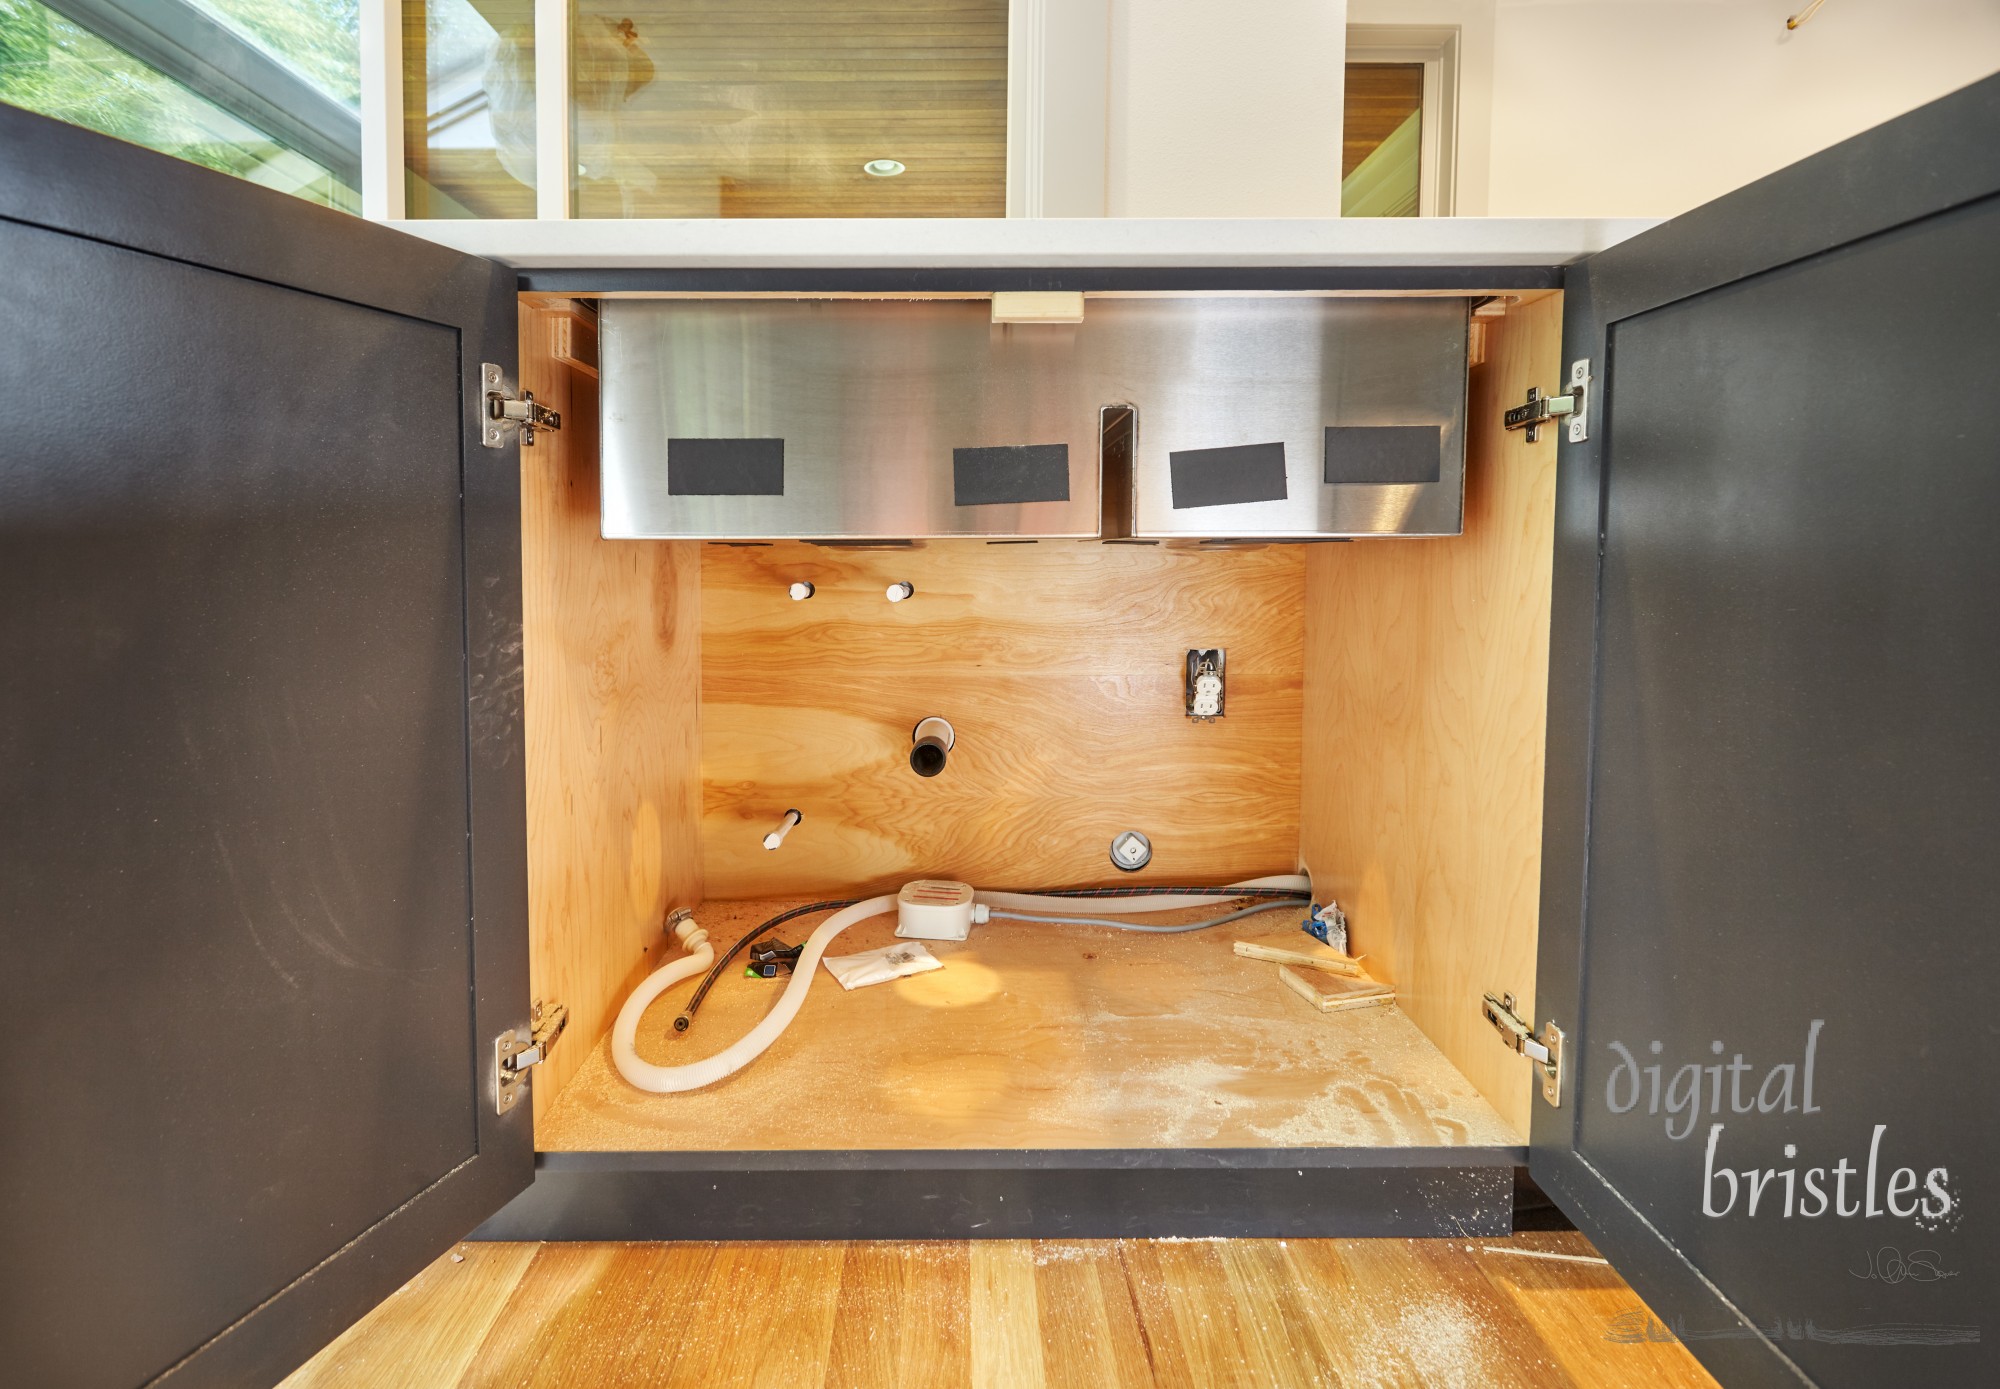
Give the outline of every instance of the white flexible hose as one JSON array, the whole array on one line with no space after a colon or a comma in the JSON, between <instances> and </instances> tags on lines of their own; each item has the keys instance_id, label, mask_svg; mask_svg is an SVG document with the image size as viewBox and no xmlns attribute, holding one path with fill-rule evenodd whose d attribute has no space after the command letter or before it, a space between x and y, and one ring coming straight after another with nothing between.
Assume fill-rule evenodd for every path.
<instances>
[{"instance_id":1,"label":"white flexible hose","mask_svg":"<svg viewBox=\"0 0 2000 1389\"><path fill-rule=\"evenodd\" d=\"M727 1049L704 1060L677 1066L657 1066L639 1059L634 1045L639 1022L647 1007L673 983L708 969L714 954L698 927L699 941L682 943L695 952L662 968L646 979L627 1000L613 1028L612 1055L619 1073L632 1085L653 1093L673 1093L702 1088L735 1073L769 1048L789 1025L802 1006L826 946L850 925L896 908L896 896L884 895L862 901L827 918L806 940L785 989L773 1009L752 1030Z\"/></svg>"},{"instance_id":2,"label":"white flexible hose","mask_svg":"<svg viewBox=\"0 0 2000 1389\"><path fill-rule=\"evenodd\" d=\"M1288 890L1305 893L1310 891L1310 879L1304 875L1274 875L1230 884L1205 894L1153 894L1129 897L1079 897L983 891L975 892L975 901L992 908L1052 912L1086 911L1096 915L1119 915L1171 910L1230 900L1242 889Z\"/></svg>"}]
</instances>

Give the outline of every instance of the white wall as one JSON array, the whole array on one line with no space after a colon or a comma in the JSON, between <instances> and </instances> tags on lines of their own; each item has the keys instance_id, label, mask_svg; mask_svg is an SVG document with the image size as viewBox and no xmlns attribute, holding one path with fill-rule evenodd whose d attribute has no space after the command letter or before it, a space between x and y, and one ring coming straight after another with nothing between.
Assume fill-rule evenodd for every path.
<instances>
[{"instance_id":1,"label":"white wall","mask_svg":"<svg viewBox=\"0 0 2000 1389\"><path fill-rule=\"evenodd\" d=\"M1807 24L1788 34L1783 22L1804 0L1495 0L1488 212L1493 215L1674 215L2000 69L2000 3L1995 0L1829 0Z\"/></svg>"},{"instance_id":2,"label":"white wall","mask_svg":"<svg viewBox=\"0 0 2000 1389\"><path fill-rule=\"evenodd\" d=\"M1803 0L1320 0L1110 0L1106 211L1119 216L1337 216L1342 52L1345 25L1455 26L1461 31L1458 214L1508 216L1667 216L1683 211L2000 69L2000 0L1829 0L1801 30L1787 32L1783 21Z\"/></svg>"},{"instance_id":3,"label":"white wall","mask_svg":"<svg viewBox=\"0 0 2000 1389\"><path fill-rule=\"evenodd\" d=\"M1508 216L1667 216L1687 209L2000 69L2000 0L1830 0L1796 32L1783 24L1806 0L1348 0L1351 24L1454 25L1461 29L1460 214Z\"/></svg>"},{"instance_id":4,"label":"white wall","mask_svg":"<svg viewBox=\"0 0 2000 1389\"><path fill-rule=\"evenodd\" d=\"M1107 212L1116 217L1331 217L1339 215L1345 0L1112 0L1109 59Z\"/></svg>"}]
</instances>

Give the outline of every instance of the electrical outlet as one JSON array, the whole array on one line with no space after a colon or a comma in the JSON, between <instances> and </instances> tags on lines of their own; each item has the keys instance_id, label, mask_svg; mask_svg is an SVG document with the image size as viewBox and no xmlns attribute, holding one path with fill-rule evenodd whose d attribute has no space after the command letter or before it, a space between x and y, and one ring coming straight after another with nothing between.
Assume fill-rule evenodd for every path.
<instances>
[{"instance_id":1,"label":"electrical outlet","mask_svg":"<svg viewBox=\"0 0 2000 1389\"><path fill-rule=\"evenodd\" d=\"M1186 715L1192 719L1206 721L1225 715L1225 649L1191 649L1187 651L1184 690Z\"/></svg>"}]
</instances>

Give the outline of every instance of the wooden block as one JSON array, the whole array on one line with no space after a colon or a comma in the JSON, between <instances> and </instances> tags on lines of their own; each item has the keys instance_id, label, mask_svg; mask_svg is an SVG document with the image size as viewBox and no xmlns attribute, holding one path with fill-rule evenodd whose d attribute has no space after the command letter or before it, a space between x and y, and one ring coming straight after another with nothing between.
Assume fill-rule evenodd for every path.
<instances>
[{"instance_id":1,"label":"wooden block","mask_svg":"<svg viewBox=\"0 0 2000 1389\"><path fill-rule=\"evenodd\" d=\"M1364 977L1364 971L1358 958L1347 956L1317 942L1300 931L1296 945L1289 940L1284 944L1238 940L1234 944L1234 953L1246 958L1307 967L1328 973L1350 977Z\"/></svg>"},{"instance_id":2,"label":"wooden block","mask_svg":"<svg viewBox=\"0 0 2000 1389\"><path fill-rule=\"evenodd\" d=\"M562 312L550 315L548 321L550 355L554 360L594 378L599 376L598 361L597 330L594 320L587 320L573 312Z\"/></svg>"},{"instance_id":3,"label":"wooden block","mask_svg":"<svg viewBox=\"0 0 2000 1389\"><path fill-rule=\"evenodd\" d=\"M1084 295L1080 292L1048 291L1007 291L995 293L992 300L991 321L996 324L1074 324L1083 322L1085 311Z\"/></svg>"},{"instance_id":4,"label":"wooden block","mask_svg":"<svg viewBox=\"0 0 2000 1389\"><path fill-rule=\"evenodd\" d=\"M1331 979L1316 976L1309 977L1282 963L1277 968L1282 983L1321 1011L1326 1012L1383 1004L1394 1001L1395 994L1393 987L1365 980Z\"/></svg>"}]
</instances>

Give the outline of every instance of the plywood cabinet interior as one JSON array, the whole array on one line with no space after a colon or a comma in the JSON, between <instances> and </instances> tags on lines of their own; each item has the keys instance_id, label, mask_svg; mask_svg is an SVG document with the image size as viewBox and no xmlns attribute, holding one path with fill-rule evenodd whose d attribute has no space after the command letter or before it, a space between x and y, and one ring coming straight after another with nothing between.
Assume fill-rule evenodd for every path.
<instances>
[{"instance_id":1,"label":"plywood cabinet interior","mask_svg":"<svg viewBox=\"0 0 2000 1389\"><path fill-rule=\"evenodd\" d=\"M1478 1017L1487 988L1532 1000L1555 444L1501 432L1503 405L1558 377L1560 296L1551 295L1488 322L1469 391L1466 532L1458 538L1239 548L955 541L886 550L598 539L594 460L595 379L550 357L547 321L563 304L524 300L522 383L564 411L566 429L523 451L533 988L571 1007L571 1031L535 1090L544 1148L1136 1143L1145 1129L1105 1116L1065 1128L1036 1097L1134 1080L1132 1042L1102 1028L1109 998L1178 1018L1170 1053L1192 1064L1255 1031L1260 1045L1204 1074L1191 1092L1214 1108L1258 1089L1255 1067L1301 1066L1322 1096L1375 1079L1367 1044L1325 1052L1330 1026L1366 1033L1370 1023L1312 1012L1263 964L1187 942L1163 951L1150 997L1144 937L1105 950L1052 927L1047 951L977 932L959 974L1033 1000L1033 1009L950 1010L954 1063L918 1036L942 1014L888 989L844 996L823 978L797 1028L869 1023L868 1041L828 1071L805 1069L840 1121L771 1129L754 1069L698 1097L621 1094L603 1040L625 992L656 960L665 910L704 903L720 942L754 922L733 900L862 895L919 876L951 876L989 887L1192 882L1309 868L1319 893L1341 899L1371 970L1398 988L1397 1017L1449 1076L1463 1133L1526 1135L1529 1073ZM1228 716L1192 724L1181 711L1180 661L1189 646L1228 649ZM928 713L952 719L961 740L943 777L919 779L906 766L911 726ZM1247 1109L1234 1130L1166 1117L1155 1141L1275 1143L1283 1122ZM718 1047L766 1006L750 981L723 979L705 1029ZM1153 836L1155 864L1134 879L1111 868L1107 845L1125 827ZM975 1084L982 1071L1039 1055L1055 1071L1042 1089ZM992 1099L992 1131L951 1121L939 1085ZM780 851L764 852L760 835L794 806L807 817ZM1287 1129L1303 1143L1334 1142L1338 1123ZM855 928L849 949L887 939L888 921ZM898 578L916 585L914 601L889 605L882 588ZM795 578L816 585L810 601L786 597Z\"/></svg>"},{"instance_id":2,"label":"plywood cabinet interior","mask_svg":"<svg viewBox=\"0 0 2000 1389\"><path fill-rule=\"evenodd\" d=\"M706 547L702 561L702 847L709 895L722 899L892 891L913 877L944 876L995 889L1110 884L1124 877L1108 860L1111 838L1128 827L1147 832L1155 849L1151 880L1223 881L1233 874L1292 872L1297 857L1304 552L1282 545L1224 554L1151 546L1064 542L1004 546L953 540L908 550L844 550L787 542L767 548ZM1184 652L1190 647L1228 650L1229 717L1201 724L1184 717ZM943 776L920 779L907 766L914 725L930 714L950 720L958 738ZM807 817L777 853L762 850L761 836L791 806ZM898 580L914 584L916 597L891 605L883 591ZM785 591L795 579L815 584L814 598L793 603Z\"/></svg>"},{"instance_id":3,"label":"plywood cabinet interior","mask_svg":"<svg viewBox=\"0 0 2000 1389\"><path fill-rule=\"evenodd\" d=\"M568 302L524 298L521 307L520 385L562 415L564 426L522 449L523 644L530 906L530 976L537 1001L565 1003L577 1038L555 1049L533 1088L538 1118L584 1057L577 1040L603 1035L624 996L656 961L665 911L702 898L698 781L699 550L691 543L621 544L599 540L595 377L553 355L563 345L587 349L568 329Z\"/></svg>"}]
</instances>

